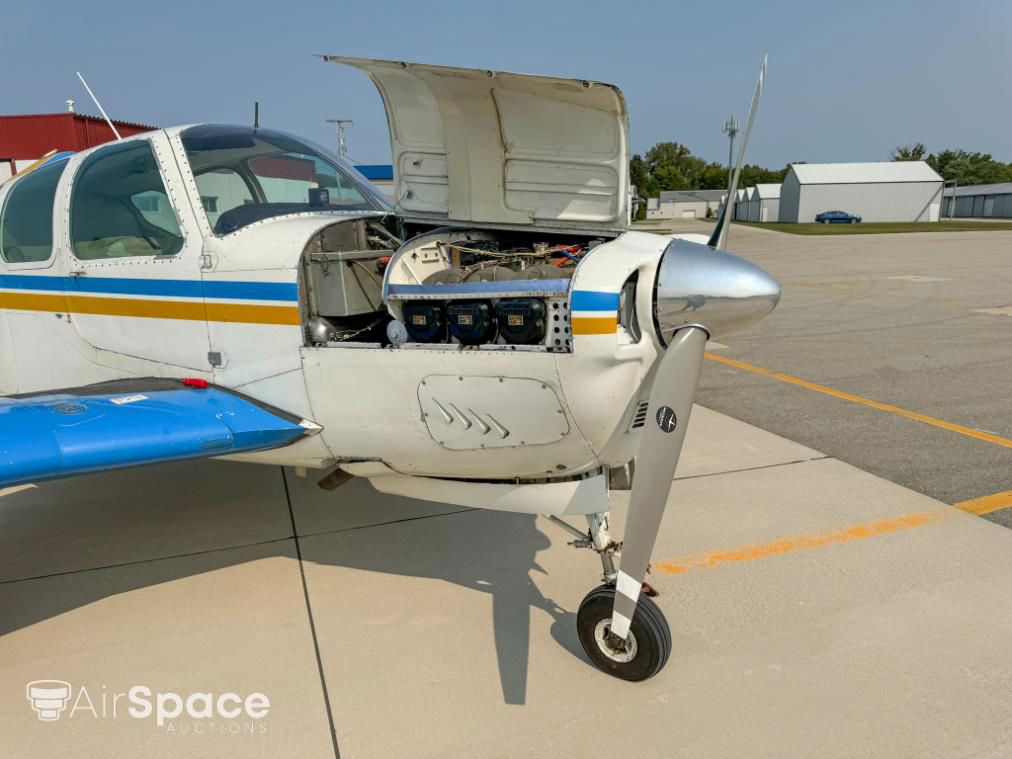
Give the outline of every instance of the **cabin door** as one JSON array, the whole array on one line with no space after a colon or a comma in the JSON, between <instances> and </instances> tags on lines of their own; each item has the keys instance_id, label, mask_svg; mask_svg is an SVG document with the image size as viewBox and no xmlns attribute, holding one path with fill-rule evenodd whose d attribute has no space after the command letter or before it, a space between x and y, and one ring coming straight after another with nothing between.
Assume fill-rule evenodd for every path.
<instances>
[{"instance_id":1,"label":"cabin door","mask_svg":"<svg viewBox=\"0 0 1012 759\"><path fill-rule=\"evenodd\" d=\"M69 198L65 283L68 302L79 334L94 348L167 365L159 374L191 370L210 372L208 335L201 266L202 236L166 135L159 131L103 146L83 160L76 169Z\"/></svg>"}]
</instances>

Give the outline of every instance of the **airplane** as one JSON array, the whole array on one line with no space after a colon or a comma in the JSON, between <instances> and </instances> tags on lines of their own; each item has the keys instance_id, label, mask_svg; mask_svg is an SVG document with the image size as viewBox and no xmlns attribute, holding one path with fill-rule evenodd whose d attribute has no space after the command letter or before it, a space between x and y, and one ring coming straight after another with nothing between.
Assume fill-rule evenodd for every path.
<instances>
[{"instance_id":1,"label":"airplane","mask_svg":"<svg viewBox=\"0 0 1012 759\"><path fill-rule=\"evenodd\" d=\"M332 490L353 477L366 477L379 492L466 506L546 516L599 556L604 579L579 605L576 630L587 656L601 671L632 682L660 672L671 653L671 631L645 577L689 421L707 340L750 325L772 312L780 297L779 284L761 268L725 251L731 209L767 66L760 69L727 200L709 237L630 231L628 112L620 89L601 82L338 56L322 58L361 70L375 83L386 107L396 179L392 205L343 159L296 136L257 127L203 124L151 131L68 156L55 156L0 188L0 487L181 459L211 457L321 470L320 486ZM618 543L609 530L609 489L631 489L624 539ZM585 516L586 531L563 518Z\"/></svg>"}]
</instances>

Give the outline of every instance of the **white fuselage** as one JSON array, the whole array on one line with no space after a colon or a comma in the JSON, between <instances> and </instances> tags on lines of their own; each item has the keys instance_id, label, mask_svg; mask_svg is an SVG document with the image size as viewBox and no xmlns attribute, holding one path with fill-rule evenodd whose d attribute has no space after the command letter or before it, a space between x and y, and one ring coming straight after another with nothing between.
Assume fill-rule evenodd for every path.
<instances>
[{"instance_id":1,"label":"white fuselage","mask_svg":"<svg viewBox=\"0 0 1012 759\"><path fill-rule=\"evenodd\" d=\"M614 307L586 309L570 297L571 351L466 349L459 345L312 345L305 340L300 273L301 257L309 239L324 227L371 214L331 211L294 214L253 223L227 235L215 235L204 212L177 131L159 131L131 139L151 141L185 243L176 255L79 260L71 243L68 219L75 174L87 154L73 156L61 178L54 203L53 254L43 262L1 262L3 311L0 315L0 391L10 394L79 386L119 378L153 376L204 378L323 425L323 433L279 450L245 455L243 459L320 468L344 461L377 461L400 473L470 479L559 479L625 463L635 454L637 433L630 426L638 403L649 391L648 375L659 350L652 321L652 287L637 289L638 341L618 324ZM602 244L580 261L569 291L616 295L630 275L638 270L641 282L652 283L668 238L629 231ZM462 418L440 419L439 407L498 422L492 431ZM0 187L0 205L13 185ZM387 280L399 276L392 265Z\"/></svg>"}]
</instances>

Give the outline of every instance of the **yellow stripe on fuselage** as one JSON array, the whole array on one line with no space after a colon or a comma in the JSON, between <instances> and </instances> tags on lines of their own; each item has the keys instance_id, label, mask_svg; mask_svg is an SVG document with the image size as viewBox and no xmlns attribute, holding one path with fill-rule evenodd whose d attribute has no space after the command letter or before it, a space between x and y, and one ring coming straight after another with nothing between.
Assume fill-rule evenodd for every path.
<instances>
[{"instance_id":1,"label":"yellow stripe on fuselage","mask_svg":"<svg viewBox=\"0 0 1012 759\"><path fill-rule=\"evenodd\" d=\"M614 334L617 330L617 316L599 317L583 317L573 316L571 322L573 335L589 335Z\"/></svg>"},{"instance_id":2,"label":"yellow stripe on fuselage","mask_svg":"<svg viewBox=\"0 0 1012 759\"><path fill-rule=\"evenodd\" d=\"M46 311L56 313L72 313L117 316L259 324L273 324L298 326L300 322L298 307L292 306L257 305L191 301L174 301L70 295L39 294L19 292L0 292L0 307L11 310Z\"/></svg>"},{"instance_id":3,"label":"yellow stripe on fuselage","mask_svg":"<svg viewBox=\"0 0 1012 759\"><path fill-rule=\"evenodd\" d=\"M209 302L206 305L208 321L265 324L275 324L299 326L301 322L298 308L293 306L274 306L231 304Z\"/></svg>"}]
</instances>

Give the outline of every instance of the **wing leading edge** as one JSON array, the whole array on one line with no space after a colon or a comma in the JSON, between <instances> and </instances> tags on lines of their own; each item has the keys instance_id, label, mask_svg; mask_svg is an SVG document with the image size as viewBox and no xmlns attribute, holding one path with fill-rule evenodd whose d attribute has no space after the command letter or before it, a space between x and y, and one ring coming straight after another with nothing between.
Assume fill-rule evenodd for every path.
<instances>
[{"instance_id":1,"label":"wing leading edge","mask_svg":"<svg viewBox=\"0 0 1012 759\"><path fill-rule=\"evenodd\" d=\"M144 379L118 381L67 390L0 398L0 487L152 463L273 449L320 431L320 426L226 389L198 382L194 388L179 380Z\"/></svg>"}]
</instances>

